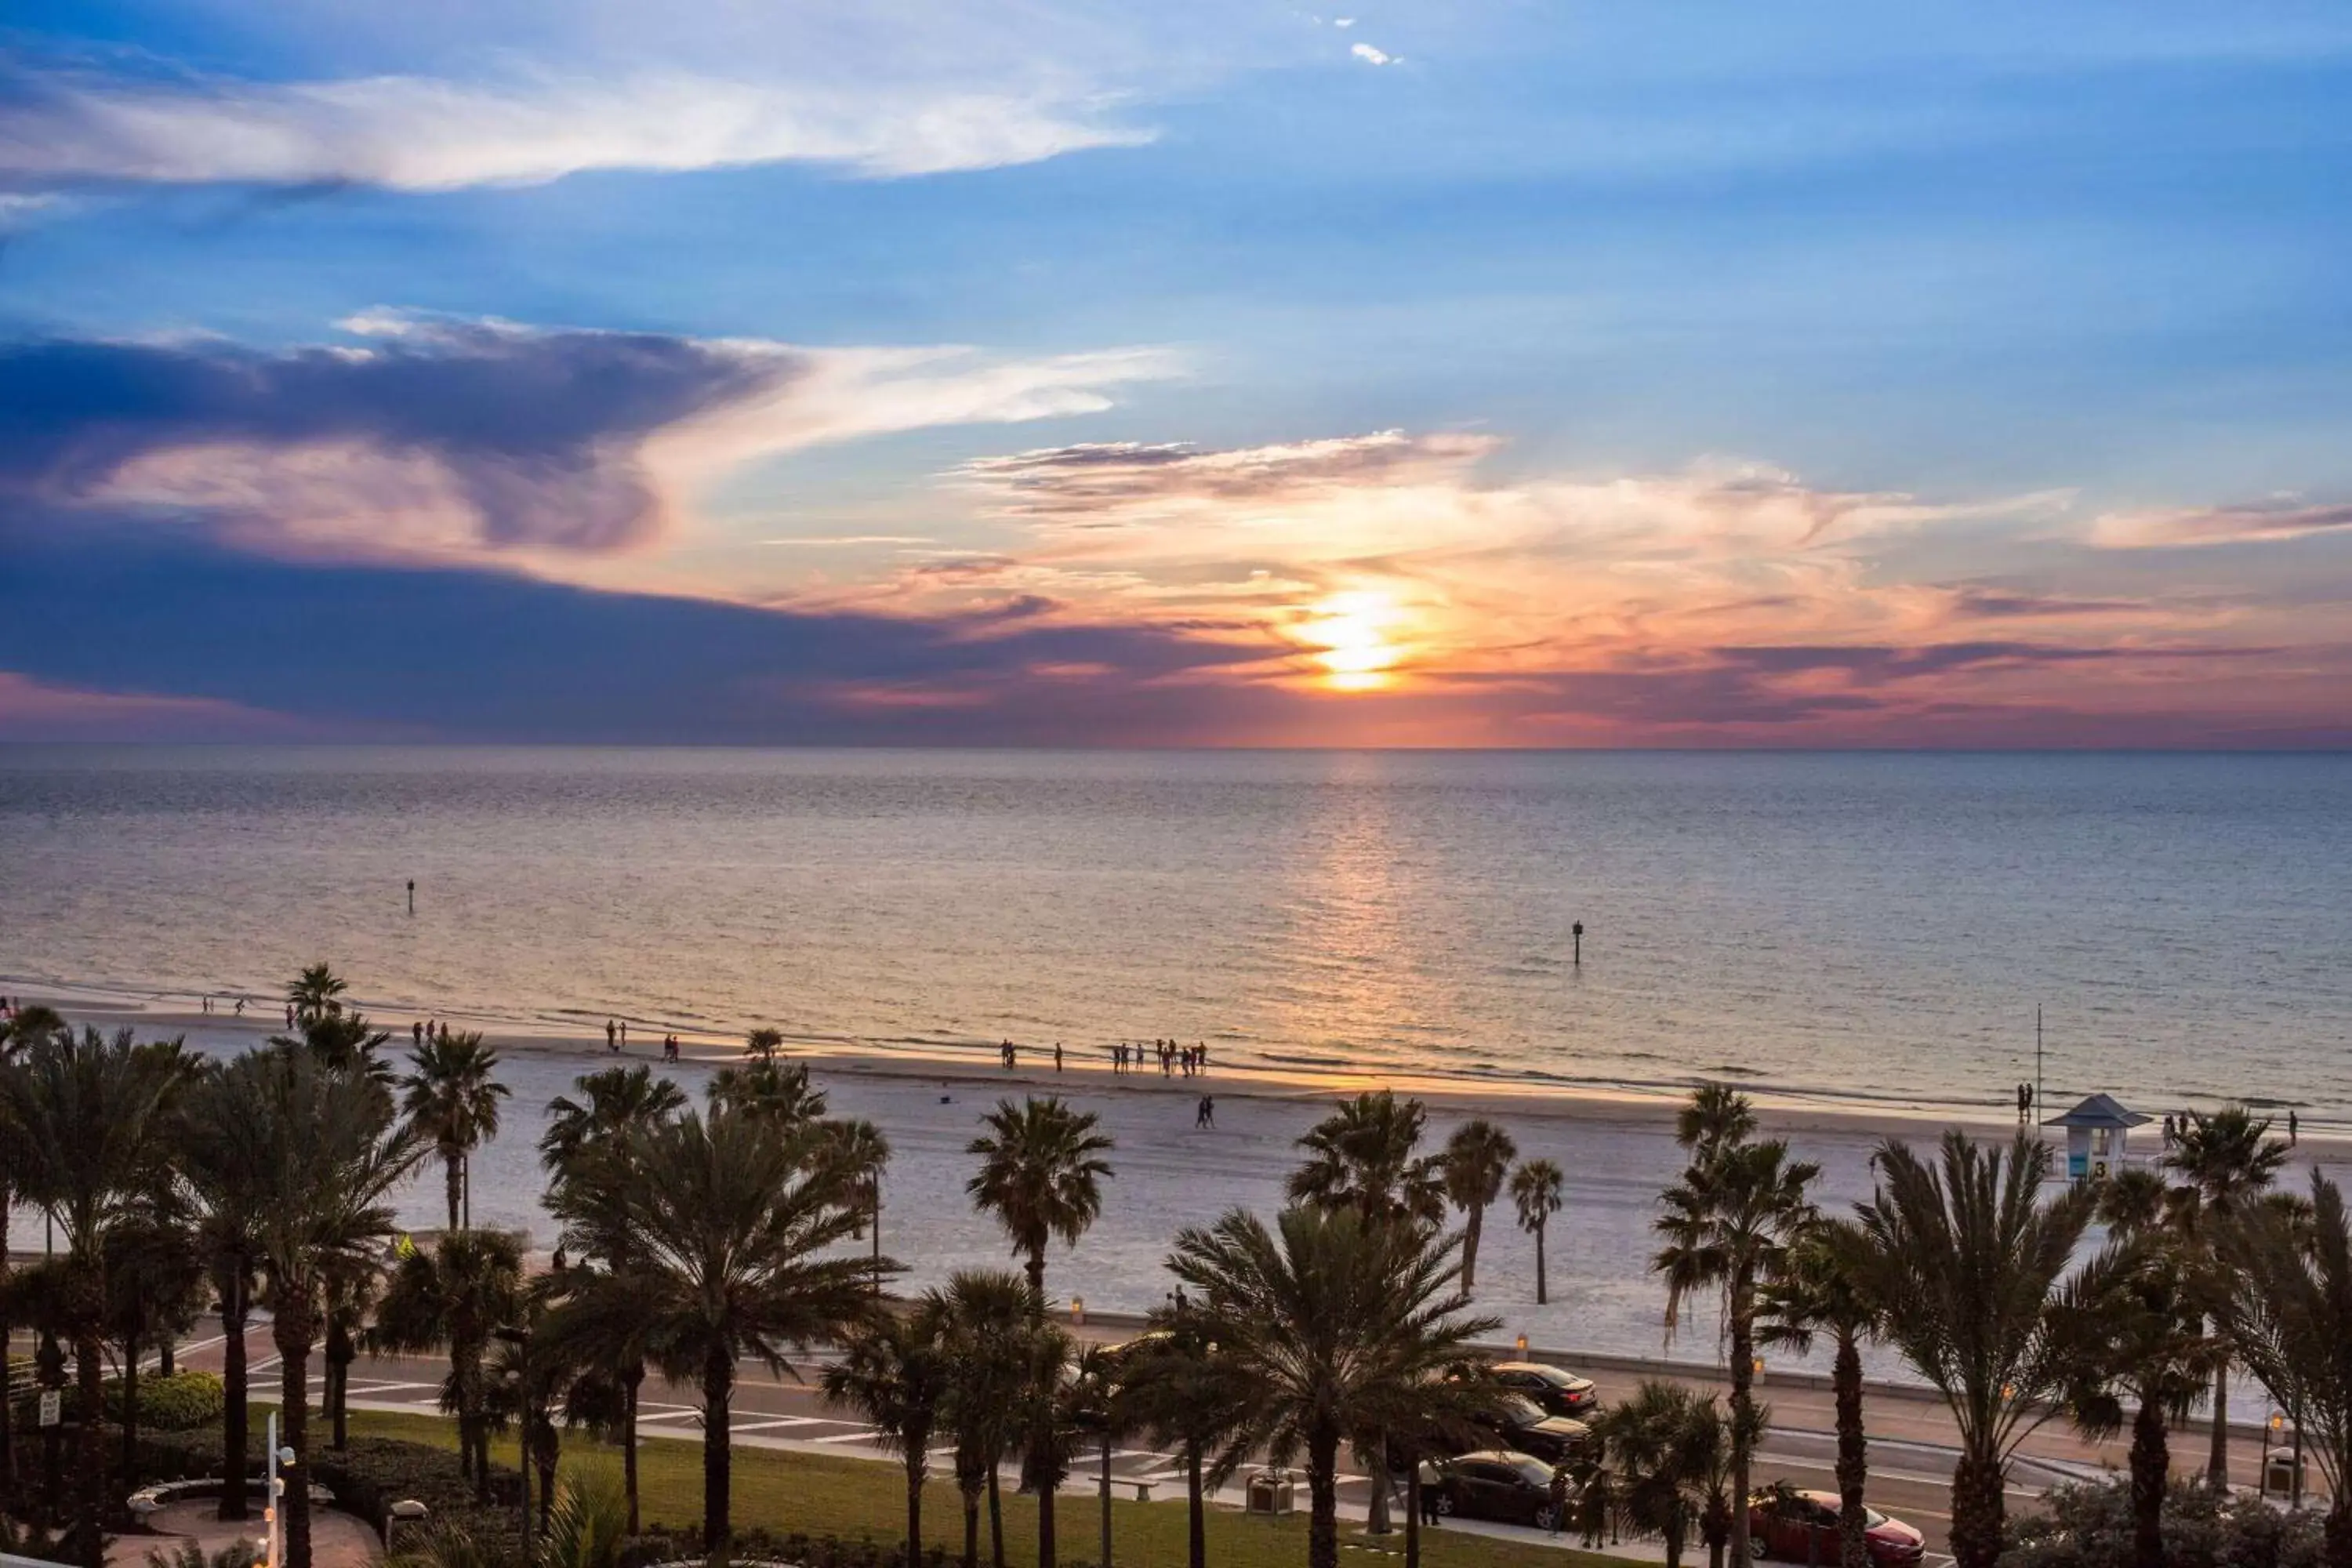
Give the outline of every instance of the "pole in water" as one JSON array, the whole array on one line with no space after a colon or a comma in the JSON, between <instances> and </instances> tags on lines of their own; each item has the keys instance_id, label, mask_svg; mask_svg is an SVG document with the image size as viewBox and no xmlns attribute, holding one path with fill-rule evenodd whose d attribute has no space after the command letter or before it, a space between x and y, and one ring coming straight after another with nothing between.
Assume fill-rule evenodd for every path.
<instances>
[{"instance_id":1,"label":"pole in water","mask_svg":"<svg viewBox=\"0 0 2352 1568\"><path fill-rule=\"evenodd\" d=\"M2042 1098L2043 1061L2043 1037L2042 1006L2037 1003L2036 1013L2036 1069L2034 1088L2034 1104L2037 1109L2041 1106Z\"/></svg>"},{"instance_id":2,"label":"pole in water","mask_svg":"<svg viewBox=\"0 0 2352 1568\"><path fill-rule=\"evenodd\" d=\"M1580 966L1580 952L1581 938L1584 932L1582 921L1579 921L1572 923L1571 931L1572 936L1572 963Z\"/></svg>"},{"instance_id":3,"label":"pole in water","mask_svg":"<svg viewBox=\"0 0 2352 1568\"><path fill-rule=\"evenodd\" d=\"M406 883L407 903L407 913L413 916L415 910L415 883L414 879L409 879Z\"/></svg>"}]
</instances>

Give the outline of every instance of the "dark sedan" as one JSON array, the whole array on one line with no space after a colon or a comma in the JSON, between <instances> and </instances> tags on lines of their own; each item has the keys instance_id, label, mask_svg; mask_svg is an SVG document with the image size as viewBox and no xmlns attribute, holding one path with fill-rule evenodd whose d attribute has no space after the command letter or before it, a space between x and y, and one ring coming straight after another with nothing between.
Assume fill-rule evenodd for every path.
<instances>
[{"instance_id":1,"label":"dark sedan","mask_svg":"<svg viewBox=\"0 0 2352 1568\"><path fill-rule=\"evenodd\" d=\"M1504 1396L1498 1425L1502 1436L1510 1448L1552 1464L1560 1464L1587 1447L1591 1439L1590 1428L1582 1422L1550 1414L1528 1397L1515 1393Z\"/></svg>"},{"instance_id":2,"label":"dark sedan","mask_svg":"<svg viewBox=\"0 0 2352 1568\"><path fill-rule=\"evenodd\" d=\"M1554 1521L1551 1496L1552 1467L1528 1454L1506 1450L1482 1450L1431 1466L1434 1474L1423 1484L1433 1487L1435 1510L1442 1516L1488 1520L1550 1529Z\"/></svg>"},{"instance_id":3,"label":"dark sedan","mask_svg":"<svg viewBox=\"0 0 2352 1568\"><path fill-rule=\"evenodd\" d=\"M1495 1364L1492 1372L1507 1389L1532 1400L1550 1415L1580 1418L1594 1410L1599 1399L1593 1382L1547 1363L1513 1362Z\"/></svg>"}]
</instances>

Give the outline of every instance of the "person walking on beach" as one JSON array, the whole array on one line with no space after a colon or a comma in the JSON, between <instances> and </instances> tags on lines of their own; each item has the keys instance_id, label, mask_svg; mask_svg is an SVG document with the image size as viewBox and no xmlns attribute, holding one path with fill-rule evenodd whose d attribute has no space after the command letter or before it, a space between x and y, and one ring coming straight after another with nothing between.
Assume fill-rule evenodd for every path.
<instances>
[{"instance_id":1,"label":"person walking on beach","mask_svg":"<svg viewBox=\"0 0 2352 1568\"><path fill-rule=\"evenodd\" d=\"M1213 1097L1204 1095L1200 1098L1196 1110L1195 1130L1214 1130Z\"/></svg>"},{"instance_id":2,"label":"person walking on beach","mask_svg":"<svg viewBox=\"0 0 2352 1568\"><path fill-rule=\"evenodd\" d=\"M245 999L241 996L236 999L234 1009L234 1016L241 1018L244 1015L246 1003Z\"/></svg>"},{"instance_id":3,"label":"person walking on beach","mask_svg":"<svg viewBox=\"0 0 2352 1568\"><path fill-rule=\"evenodd\" d=\"M295 1026L295 1009L290 1002L286 1005L285 1011L285 1026L290 1032Z\"/></svg>"},{"instance_id":4,"label":"person walking on beach","mask_svg":"<svg viewBox=\"0 0 2352 1568\"><path fill-rule=\"evenodd\" d=\"M412 1037L413 1047L421 1048L423 1041L424 1026L421 1020L412 1020Z\"/></svg>"},{"instance_id":5,"label":"person walking on beach","mask_svg":"<svg viewBox=\"0 0 2352 1568\"><path fill-rule=\"evenodd\" d=\"M2161 1134L2161 1146L2168 1151L2174 1147L2176 1137L2176 1124L2173 1117L2168 1112L2163 1118Z\"/></svg>"},{"instance_id":6,"label":"person walking on beach","mask_svg":"<svg viewBox=\"0 0 2352 1568\"><path fill-rule=\"evenodd\" d=\"M1055 1070L1058 1073L1062 1071L1064 1067L1064 1049L1061 1042L1056 1041L1053 1048Z\"/></svg>"},{"instance_id":7,"label":"person walking on beach","mask_svg":"<svg viewBox=\"0 0 2352 1568\"><path fill-rule=\"evenodd\" d=\"M609 1051L618 1051L617 1031L615 1021L609 1016L604 1029L607 1038Z\"/></svg>"},{"instance_id":8,"label":"person walking on beach","mask_svg":"<svg viewBox=\"0 0 2352 1568\"><path fill-rule=\"evenodd\" d=\"M2296 1111L2291 1108L2287 1116L2287 1130L2290 1148L2296 1146L2299 1142L2299 1128Z\"/></svg>"}]
</instances>

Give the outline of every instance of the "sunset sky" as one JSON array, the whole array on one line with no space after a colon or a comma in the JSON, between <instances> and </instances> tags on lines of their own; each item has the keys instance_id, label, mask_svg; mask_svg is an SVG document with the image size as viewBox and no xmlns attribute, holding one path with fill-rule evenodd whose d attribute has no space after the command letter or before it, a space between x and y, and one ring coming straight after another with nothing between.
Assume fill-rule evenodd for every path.
<instances>
[{"instance_id":1,"label":"sunset sky","mask_svg":"<svg viewBox=\"0 0 2352 1568\"><path fill-rule=\"evenodd\" d=\"M0 39L0 738L1118 744L2352 746L2352 7L2332 4L1354 4L843 0L34 0Z\"/></svg>"}]
</instances>

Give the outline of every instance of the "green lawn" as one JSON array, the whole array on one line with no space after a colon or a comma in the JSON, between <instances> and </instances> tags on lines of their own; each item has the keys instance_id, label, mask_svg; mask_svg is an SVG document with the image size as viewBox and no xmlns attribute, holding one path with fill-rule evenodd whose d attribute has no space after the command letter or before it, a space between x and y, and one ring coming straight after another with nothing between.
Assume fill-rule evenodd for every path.
<instances>
[{"instance_id":1,"label":"green lawn","mask_svg":"<svg viewBox=\"0 0 2352 1568\"><path fill-rule=\"evenodd\" d=\"M733 1518L737 1526L897 1542L903 1539L904 1497L901 1472L895 1465L737 1445L733 1452ZM1219 1508L1207 1517L1208 1559L1219 1568L1296 1568L1306 1561L1307 1521L1303 1513L1276 1521ZM686 1526L702 1516L699 1440L648 1436L639 1447L643 1515L650 1522ZM1423 1533L1423 1559L1430 1568L1623 1568L1615 1559L1439 1530ZM1181 1490L1173 1501L1113 1503L1117 1568L1174 1568L1185 1562L1187 1513ZM456 1448L454 1425L428 1415L353 1411L352 1430ZM1065 1493L1056 1514L1063 1556L1092 1561L1099 1535L1097 1500ZM958 1552L961 1543L960 1500L952 1486L934 1479L926 1494L925 1539ZM1034 1500L1008 1494L1004 1499L1007 1562L1034 1563ZM1343 1525L1345 1560L1371 1563L1385 1550L1402 1563L1402 1535L1373 1541ZM565 1463L619 1464L616 1451L568 1434ZM499 1458L511 1466L516 1452L509 1440ZM983 1516L982 1552L986 1561L986 1523Z\"/></svg>"}]
</instances>

